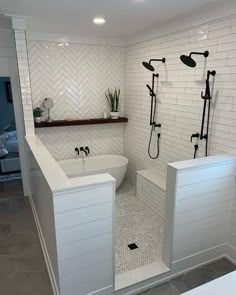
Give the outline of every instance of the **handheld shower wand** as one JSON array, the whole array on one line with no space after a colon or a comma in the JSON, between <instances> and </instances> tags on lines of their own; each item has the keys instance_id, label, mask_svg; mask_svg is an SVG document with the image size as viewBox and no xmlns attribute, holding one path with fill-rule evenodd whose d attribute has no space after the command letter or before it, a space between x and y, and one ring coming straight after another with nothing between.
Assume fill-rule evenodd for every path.
<instances>
[{"instance_id":1,"label":"handheld shower wand","mask_svg":"<svg viewBox=\"0 0 236 295\"><path fill-rule=\"evenodd\" d=\"M156 127L161 127L161 124L159 123L157 124L155 120L156 114L157 100L157 96L155 92L154 93L155 82L155 78L156 80L159 76L159 74L158 73L154 74L154 72L152 75L152 85L151 87L148 83L146 86L148 88L150 97L151 97L151 103L150 118L150 122L151 130L149 142L148 147L148 154L151 159L157 159L159 156L159 152L160 148L159 144L161 135L159 131L159 133L157 133L157 150L156 155L152 156L151 153L151 144L153 135L153 131L154 133ZM163 63L165 63L166 59L164 58L160 59L150 59L149 62L144 62L142 63L145 68L153 72L154 71L155 71L155 69L151 64L152 61L160 61Z\"/></svg>"}]
</instances>

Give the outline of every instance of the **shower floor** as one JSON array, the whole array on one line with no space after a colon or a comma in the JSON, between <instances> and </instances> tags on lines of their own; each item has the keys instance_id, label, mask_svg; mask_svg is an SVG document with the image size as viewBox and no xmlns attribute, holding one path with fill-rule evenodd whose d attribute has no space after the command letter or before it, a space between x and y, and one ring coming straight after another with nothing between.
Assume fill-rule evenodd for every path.
<instances>
[{"instance_id":1,"label":"shower floor","mask_svg":"<svg viewBox=\"0 0 236 295\"><path fill-rule=\"evenodd\" d=\"M163 220L153 211L135 196L135 189L131 184L125 181L121 188L118 190L116 198L116 275L136 269L151 263L161 261L163 234ZM136 244L138 248L132 250L127 246L131 244Z\"/></svg>"}]
</instances>

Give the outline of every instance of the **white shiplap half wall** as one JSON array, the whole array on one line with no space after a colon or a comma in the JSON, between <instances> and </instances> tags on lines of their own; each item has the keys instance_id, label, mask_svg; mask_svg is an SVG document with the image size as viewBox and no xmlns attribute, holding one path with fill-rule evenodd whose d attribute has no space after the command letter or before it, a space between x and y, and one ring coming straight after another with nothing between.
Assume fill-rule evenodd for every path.
<instances>
[{"instance_id":1,"label":"white shiplap half wall","mask_svg":"<svg viewBox=\"0 0 236 295\"><path fill-rule=\"evenodd\" d=\"M103 45L93 44L83 44L63 42L32 40L27 40L32 91L33 107L40 106L45 97L52 97L54 104L51 114L53 120L93 118L102 118L104 110L108 110L105 94L108 88L112 89L116 87L121 89L121 105L120 110L123 115L124 87L124 50L122 46ZM36 132L49 150L56 159L64 159L74 155L71 154L74 149L74 143L76 140L76 146L80 145L82 146L89 145L93 154L110 153L123 154L123 125L117 124L116 125L84 127L77 127L59 128L51 130L45 129ZM60 133L60 139L57 138Z\"/></svg>"},{"instance_id":2,"label":"white shiplap half wall","mask_svg":"<svg viewBox=\"0 0 236 295\"><path fill-rule=\"evenodd\" d=\"M200 252L213 248L230 241L228 237L230 230L230 222L232 214L232 206L235 200L235 169L236 157L224 157L220 158L217 156L206 159L206 165L179 169L178 165L173 164L173 168L177 168L176 180L175 207L175 227L174 234L173 261L177 261ZM210 159L215 159L215 164L208 163ZM194 162L190 160L185 162L186 166Z\"/></svg>"},{"instance_id":3,"label":"white shiplap half wall","mask_svg":"<svg viewBox=\"0 0 236 295\"><path fill-rule=\"evenodd\" d=\"M201 91L205 89L206 70L217 70L212 98L210 125L210 155L225 153L236 154L236 45L236 16L192 28L128 46L125 49L125 114L129 119L124 138L124 153L129 159L129 173L134 179L135 171L152 167L157 174L164 178L166 177L166 167L169 162L191 159L193 155L195 141L190 142L190 137L192 133L200 132L203 101L201 97ZM146 84L151 82L151 73L142 66L143 60L166 57L166 65L158 62L153 64L160 75L157 85L158 101L157 122L162 124L161 133L160 155L157 160L149 159L147 151L150 129L149 123L150 99ZM192 51L204 51L209 50L210 54L206 61L202 56L193 56L197 63L197 68L189 68L180 61L180 55L184 54L188 55ZM203 139L199 144L198 158L204 156L205 143Z\"/></svg>"}]
</instances>

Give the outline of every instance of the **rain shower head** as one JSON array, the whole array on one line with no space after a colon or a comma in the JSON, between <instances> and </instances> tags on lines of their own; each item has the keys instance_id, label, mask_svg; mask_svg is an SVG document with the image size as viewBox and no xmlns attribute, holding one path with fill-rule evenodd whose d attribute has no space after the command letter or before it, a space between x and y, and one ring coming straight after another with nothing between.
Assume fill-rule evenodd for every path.
<instances>
[{"instance_id":1,"label":"rain shower head","mask_svg":"<svg viewBox=\"0 0 236 295\"><path fill-rule=\"evenodd\" d=\"M142 62L142 65L148 70L153 72L154 70L155 72L155 69L151 64L152 61L162 61L160 62L165 63L166 59L164 58L160 59L150 59L149 62L144 62L146 61Z\"/></svg>"},{"instance_id":2,"label":"rain shower head","mask_svg":"<svg viewBox=\"0 0 236 295\"><path fill-rule=\"evenodd\" d=\"M144 62L146 61L142 62L143 66L148 70L150 71L154 71L155 70L153 66L148 62Z\"/></svg>"},{"instance_id":3,"label":"rain shower head","mask_svg":"<svg viewBox=\"0 0 236 295\"><path fill-rule=\"evenodd\" d=\"M190 67L196 67L196 63L194 59L190 56L195 55L203 55L205 58L208 57L209 53L209 51L204 51L206 52L192 52L188 55L181 55L181 57L180 58L182 62L186 65Z\"/></svg>"},{"instance_id":4,"label":"rain shower head","mask_svg":"<svg viewBox=\"0 0 236 295\"><path fill-rule=\"evenodd\" d=\"M182 62L186 65L190 67L194 67L196 66L196 62L189 56L185 55L181 55L180 59L181 59Z\"/></svg>"}]
</instances>

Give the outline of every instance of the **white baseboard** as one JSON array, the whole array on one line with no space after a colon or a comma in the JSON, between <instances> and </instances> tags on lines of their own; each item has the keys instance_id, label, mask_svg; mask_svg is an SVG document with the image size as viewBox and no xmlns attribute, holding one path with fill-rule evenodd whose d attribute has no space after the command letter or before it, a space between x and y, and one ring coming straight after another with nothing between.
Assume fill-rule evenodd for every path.
<instances>
[{"instance_id":1,"label":"white baseboard","mask_svg":"<svg viewBox=\"0 0 236 295\"><path fill-rule=\"evenodd\" d=\"M57 284L54 274L50 259L44 239L39 221L35 207L31 196L29 194L29 198L31 206L33 213L34 218L36 225L39 237L41 246L46 264L49 276L53 291L54 295L60 295Z\"/></svg>"},{"instance_id":2,"label":"white baseboard","mask_svg":"<svg viewBox=\"0 0 236 295\"><path fill-rule=\"evenodd\" d=\"M109 286L101 289L88 294L89 295L110 295L112 294L112 290L113 290L112 286Z\"/></svg>"}]
</instances>

